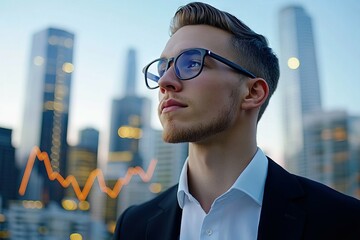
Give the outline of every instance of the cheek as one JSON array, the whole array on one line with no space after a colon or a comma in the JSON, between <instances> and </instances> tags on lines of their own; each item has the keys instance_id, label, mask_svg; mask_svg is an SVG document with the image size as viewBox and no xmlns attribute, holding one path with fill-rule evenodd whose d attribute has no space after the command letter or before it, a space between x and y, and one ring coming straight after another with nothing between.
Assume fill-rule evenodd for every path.
<instances>
[{"instance_id":1,"label":"cheek","mask_svg":"<svg viewBox=\"0 0 360 240\"><path fill-rule=\"evenodd\" d=\"M228 108L230 107L234 110L239 108L241 101L241 90L235 86L234 87L230 87L230 86L225 87L221 86L223 87L219 87L212 93L214 94L209 94L205 100L204 98L204 102L206 102L210 112L212 108L213 109L218 112Z\"/></svg>"},{"instance_id":2,"label":"cheek","mask_svg":"<svg viewBox=\"0 0 360 240\"><path fill-rule=\"evenodd\" d=\"M201 104L197 105L202 109L198 109L203 113L201 114L211 114L215 112L218 112L225 107L229 102L229 98L231 94L231 90L218 85L211 85L213 86L208 86L205 88L202 88L207 89L193 94L197 97L196 98Z\"/></svg>"}]
</instances>

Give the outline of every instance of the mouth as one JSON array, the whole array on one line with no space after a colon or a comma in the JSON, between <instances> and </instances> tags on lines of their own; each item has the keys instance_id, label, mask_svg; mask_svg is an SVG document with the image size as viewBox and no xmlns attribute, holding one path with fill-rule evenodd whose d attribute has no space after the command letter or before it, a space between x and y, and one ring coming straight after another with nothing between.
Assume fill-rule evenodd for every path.
<instances>
[{"instance_id":1,"label":"mouth","mask_svg":"<svg viewBox=\"0 0 360 240\"><path fill-rule=\"evenodd\" d=\"M174 111L178 109L187 107L187 105L177 101L173 99L169 99L165 101L160 105L160 113L165 113Z\"/></svg>"}]
</instances>

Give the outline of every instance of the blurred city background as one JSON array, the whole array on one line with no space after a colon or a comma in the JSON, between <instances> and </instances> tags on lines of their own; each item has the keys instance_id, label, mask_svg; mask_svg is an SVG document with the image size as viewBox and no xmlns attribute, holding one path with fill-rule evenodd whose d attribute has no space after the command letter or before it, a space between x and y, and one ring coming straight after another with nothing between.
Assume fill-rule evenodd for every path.
<instances>
[{"instance_id":1,"label":"blurred city background","mask_svg":"<svg viewBox=\"0 0 360 240\"><path fill-rule=\"evenodd\" d=\"M191 1L178 0L132 1L99 0L57 1L35 0L31 1L1 0L0 6L0 239L111 239L117 218L128 206L148 200L176 183L188 151L187 144L165 144L161 138L161 127L157 118L157 92L146 89L141 71L142 67L160 55L169 37L169 22L178 7ZM228 1L212 0L206 2L239 18L255 31L265 35L280 60L281 74L279 87L259 124L258 145L273 159L291 172L322 182L348 195L360 198L360 74L360 0L337 1L317 0Z\"/></svg>"}]
</instances>

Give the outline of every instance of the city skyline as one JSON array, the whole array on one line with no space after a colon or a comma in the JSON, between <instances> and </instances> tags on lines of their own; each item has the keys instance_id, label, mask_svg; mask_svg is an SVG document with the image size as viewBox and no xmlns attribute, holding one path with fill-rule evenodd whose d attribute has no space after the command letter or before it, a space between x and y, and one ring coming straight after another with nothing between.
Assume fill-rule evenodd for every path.
<instances>
[{"instance_id":1,"label":"city skyline","mask_svg":"<svg viewBox=\"0 0 360 240\"><path fill-rule=\"evenodd\" d=\"M31 3L22 3L22 7L15 1L3 1L0 5L0 28L4 29L4 35L0 40L1 51L0 60L0 109L2 113L0 117L0 126L14 129L14 147L18 147L24 108L25 84L29 70L27 62L29 62L31 35L52 25L75 33L73 88L69 124L69 144L76 144L79 128L94 127L100 131L102 142L106 142L109 126L111 99L121 96L126 72L124 68L126 52L130 48L135 48L139 54L137 74L137 94L152 98L152 127L161 128L155 113L157 102L157 92L146 90L142 80L141 67L153 59L159 56L168 38L168 27L171 18L177 8L190 1L174 1L170 3L163 1L152 3L137 1L121 3L110 1L107 5L97 1L90 3L82 1L75 3L66 0L55 4L44 1L35 1ZM322 98L325 109L344 108L354 114L360 114L360 110L356 104L358 96L355 91L360 85L358 78L360 69L356 67L359 63L360 47L355 43L360 41L360 33L352 30L354 23L360 22L360 17L356 14L360 8L360 3L355 1L346 1L346 3L329 3L325 1L297 1L277 0L272 2L254 1L245 4L214 1L206 1L214 6L234 14L256 31L266 36L275 52L279 55L278 22L279 11L290 4L302 5L314 21L314 31L319 67ZM281 144L281 129L280 122L281 94L278 90L274 96L263 118L259 124L259 145L273 157L277 159L282 146L274 146L273 142ZM67 11L55 11L65 7ZM163 11L156 11L160 5ZM355 78L351 76L344 73L354 74ZM239 9L238 13L233 9Z\"/></svg>"},{"instance_id":2,"label":"city skyline","mask_svg":"<svg viewBox=\"0 0 360 240\"><path fill-rule=\"evenodd\" d=\"M176 183L188 152L188 144L174 144L164 143L161 137L161 126L156 114L158 92L146 89L141 70L144 65L159 56L169 37L168 29L171 18L178 7L189 2L184 0L146 2L139 0L121 2L110 0L106 2L81 0L74 2L67 0L52 2L40 0L20 4L19 0L4 0L0 5L0 28L4 29L0 44L0 136L2 160L6 160L0 169L4 173L0 197L23 201L13 201L0 212L0 216L7 220L1 223L0 235L9 233L20 239L28 238L29 228L40 230L36 234L50 237L60 229L65 239L74 235L86 238L103 239L113 233L117 217L129 206L145 201ZM357 179L358 139L360 128L360 108L356 105L360 100L357 90L360 86L360 48L357 44L360 40L360 31L353 30L359 21L360 2L349 0L341 3L306 0L291 1L285 0L237 2L210 0L205 2L233 14L257 32L264 35L280 60L281 74L279 86L258 127L258 146L270 157L285 167L284 156L285 142L293 146L301 145L291 141L291 135L286 129L285 109L284 90L291 86L292 78L297 72L306 71L304 85L314 87L305 93L320 96L324 112L318 111L307 120L309 152L304 147L304 153L316 155L310 162L312 172L317 179L346 194L360 196ZM293 33L292 22L280 19L281 10L295 6L304 10L312 20L315 45L311 46L303 44L313 37L298 39L303 47L299 58L315 50L317 64L310 59L300 63L300 69L294 71L287 63L289 56L280 51L287 45L297 41L292 38L280 42L280 30ZM35 116L39 107L48 112L57 111L54 104L65 91L56 91L56 86L46 80L51 73L62 81L63 74L72 76L66 82L66 89L71 89L70 101L61 102L61 106L69 106L65 112L68 117L62 124L65 133L61 146L69 144L67 166L56 161L66 159L46 145L61 142L57 138L60 119ZM57 210L48 197L42 198L43 202L35 201L25 193L37 194L43 186L30 189L30 177L34 180L34 170L41 166L44 181L61 186L51 190L57 193L65 192L66 196ZM42 60L31 48L45 45L70 47L74 54L64 62L41 71L47 63L63 61L66 54L54 50ZM20 153L25 145L32 147L38 146L29 157L26 164L15 167L15 152ZM50 35L35 42L31 36L50 29L72 33L70 46L67 37ZM45 138L38 144L31 146L35 141L25 144L29 139L40 135L38 129L41 124L52 130L52 138ZM44 97L45 102L35 109L31 107L44 95L53 93L55 98ZM42 79L46 83L44 94L38 84ZM306 70L317 65L319 74ZM10 177L22 176L20 185ZM47 196L52 185L48 185L42 195ZM15 189L17 197L5 195ZM124 134L137 129L137 136ZM308 104L315 99L311 97L304 97ZM29 213L32 217L24 219L19 216ZM307 24L299 24L304 28L309 29ZM21 137L24 130L28 137ZM37 70L37 78L32 77ZM59 197L51 197L59 202ZM320 87L316 86L319 77ZM51 159L56 160L52 166Z\"/></svg>"}]
</instances>

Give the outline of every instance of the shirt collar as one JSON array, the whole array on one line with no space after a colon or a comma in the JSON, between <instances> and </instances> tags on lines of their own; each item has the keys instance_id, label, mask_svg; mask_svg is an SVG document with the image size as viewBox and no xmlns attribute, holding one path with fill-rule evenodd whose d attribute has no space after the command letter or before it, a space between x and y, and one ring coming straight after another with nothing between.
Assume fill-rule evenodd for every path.
<instances>
[{"instance_id":1,"label":"shirt collar","mask_svg":"<svg viewBox=\"0 0 360 240\"><path fill-rule=\"evenodd\" d=\"M243 192L249 196L261 206L263 197L266 178L267 176L268 162L267 158L259 147L255 155L248 165L240 175L233 185L230 189L237 189Z\"/></svg>"},{"instance_id":2,"label":"shirt collar","mask_svg":"<svg viewBox=\"0 0 360 240\"><path fill-rule=\"evenodd\" d=\"M185 197L190 195L188 188L188 180L187 176L188 164L188 158L187 158L184 164L180 175L178 189L177 196L178 202L180 207L183 208L185 201Z\"/></svg>"},{"instance_id":3,"label":"shirt collar","mask_svg":"<svg viewBox=\"0 0 360 240\"><path fill-rule=\"evenodd\" d=\"M233 185L227 192L234 190L238 190L244 193L250 197L261 206L264 192L264 188L267 175L268 163L267 157L265 155L262 150L258 148L256 153L253 158L248 165L240 175L237 179ZM186 196L190 197L191 195L188 189L188 180L187 176L188 164L188 157L185 162L180 175L179 182L177 197L178 201L180 207L183 208L185 201Z\"/></svg>"}]
</instances>

